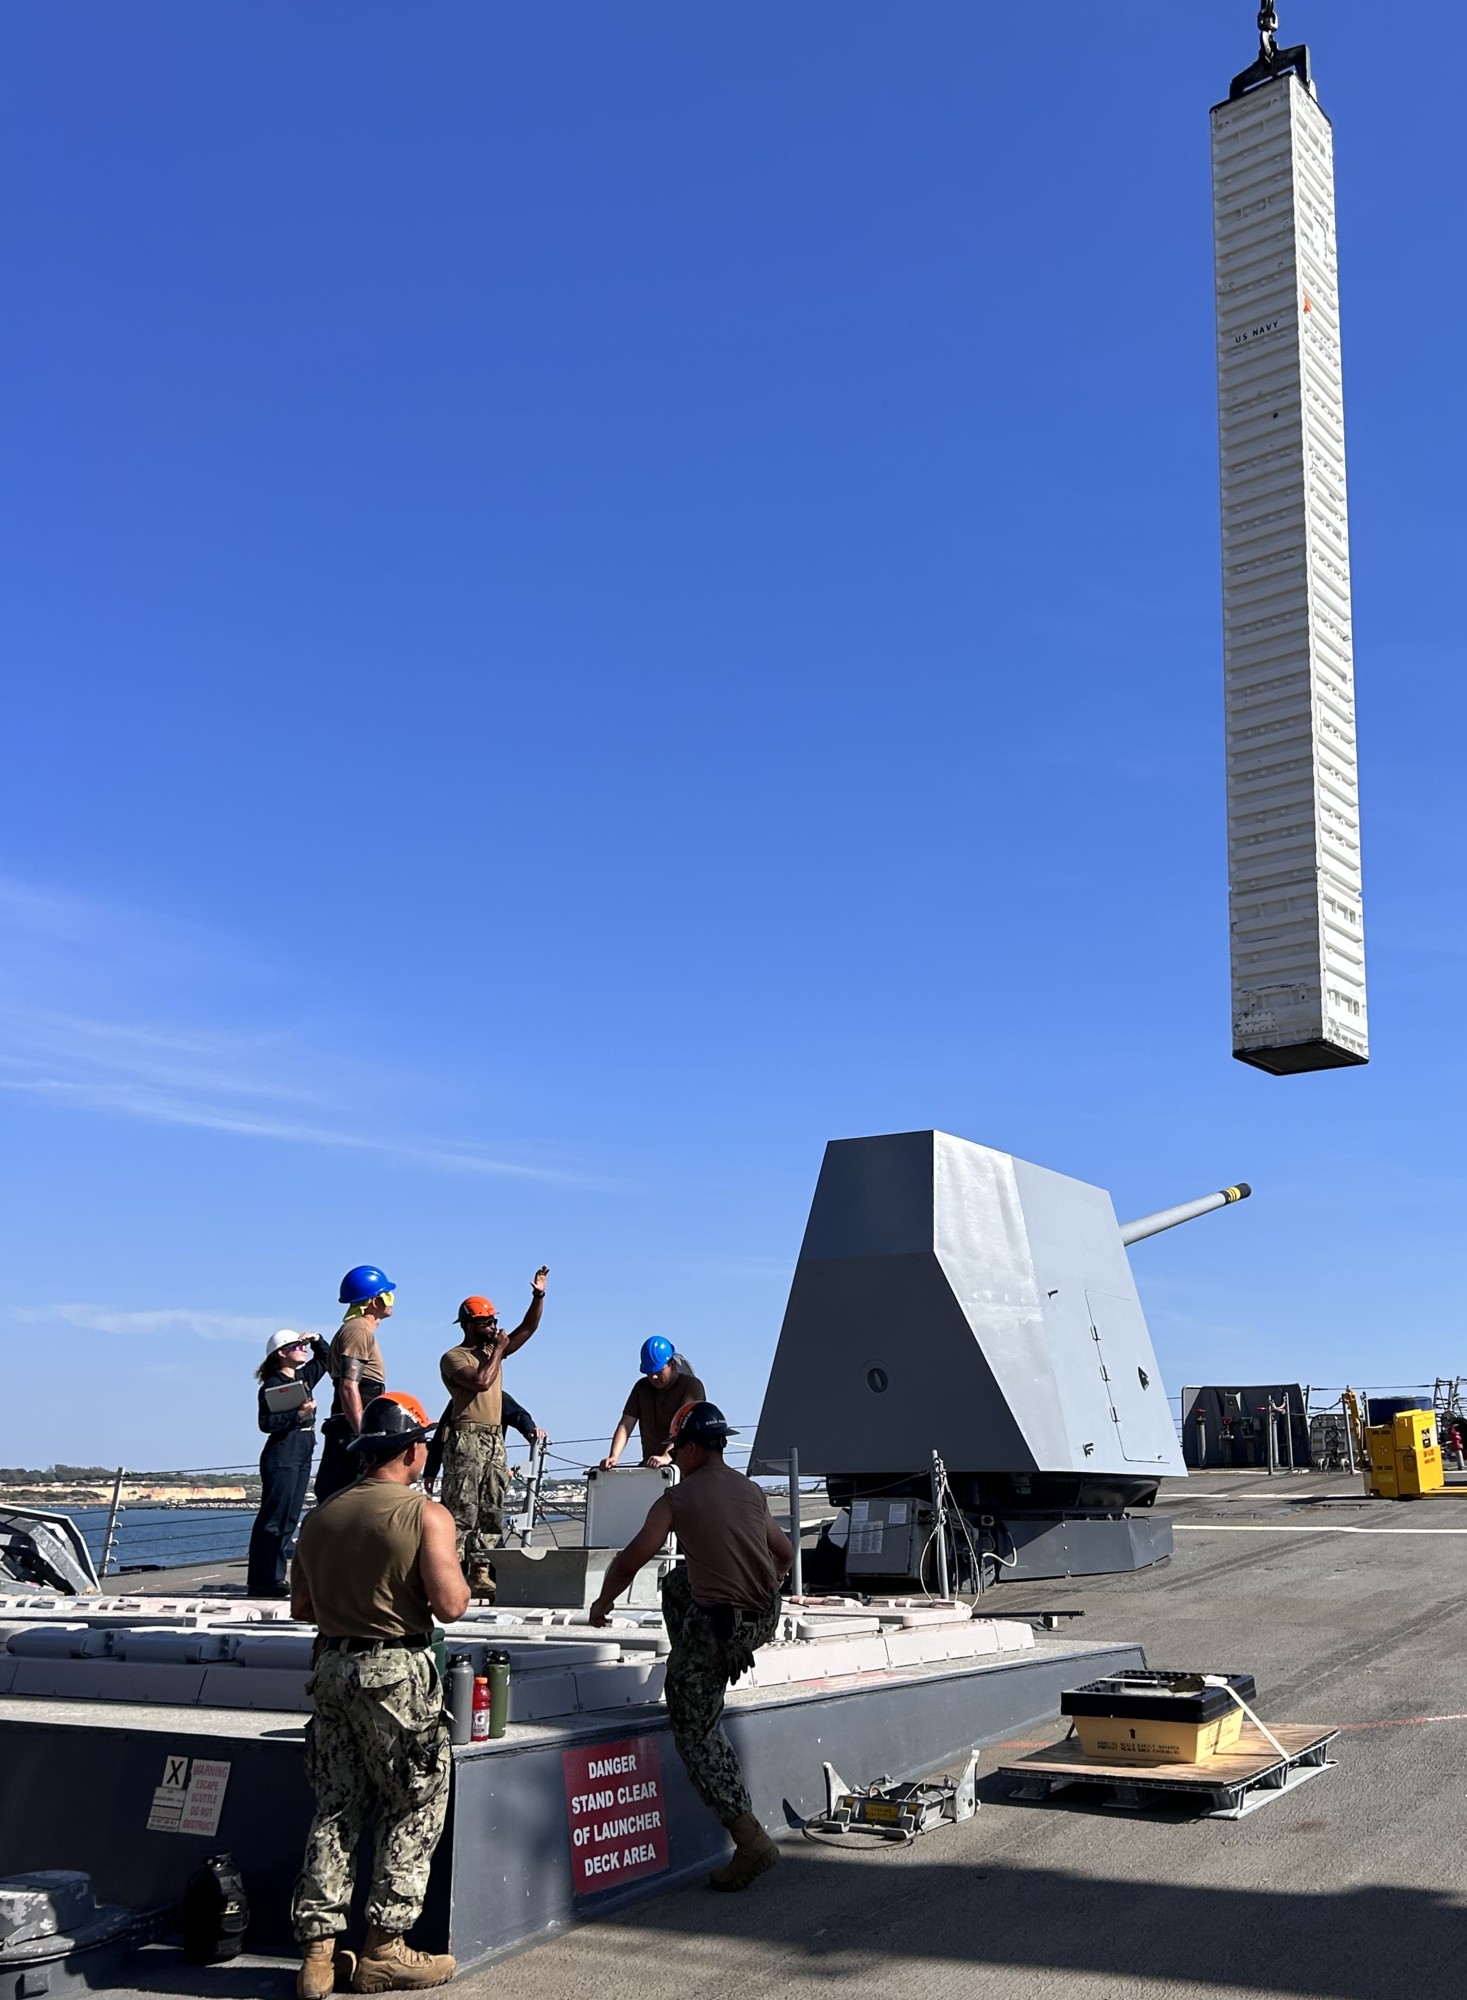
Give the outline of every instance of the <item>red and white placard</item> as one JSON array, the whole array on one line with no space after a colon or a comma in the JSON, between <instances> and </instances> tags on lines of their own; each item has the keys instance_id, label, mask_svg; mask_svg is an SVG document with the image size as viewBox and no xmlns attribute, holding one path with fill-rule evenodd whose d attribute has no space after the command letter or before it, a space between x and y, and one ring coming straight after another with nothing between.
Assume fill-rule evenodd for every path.
<instances>
[{"instance_id":1,"label":"red and white placard","mask_svg":"<svg viewBox=\"0 0 1467 2000\"><path fill-rule=\"evenodd\" d=\"M642 1736L563 1752L563 1763L574 1894L596 1893L669 1868L669 1850L657 1738Z\"/></svg>"}]
</instances>

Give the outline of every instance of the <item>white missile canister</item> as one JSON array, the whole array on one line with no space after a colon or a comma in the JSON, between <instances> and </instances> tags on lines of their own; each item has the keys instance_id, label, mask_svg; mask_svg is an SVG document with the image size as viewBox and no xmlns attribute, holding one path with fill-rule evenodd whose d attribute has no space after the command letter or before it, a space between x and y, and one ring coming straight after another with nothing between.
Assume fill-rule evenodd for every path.
<instances>
[{"instance_id":1,"label":"white missile canister","mask_svg":"<svg viewBox=\"0 0 1467 2000\"><path fill-rule=\"evenodd\" d=\"M1368 1050L1332 133L1309 80L1307 49L1279 50L1267 34L1259 61L1211 112L1217 333L1233 1047L1237 1058L1279 1075L1366 1062Z\"/></svg>"}]
</instances>

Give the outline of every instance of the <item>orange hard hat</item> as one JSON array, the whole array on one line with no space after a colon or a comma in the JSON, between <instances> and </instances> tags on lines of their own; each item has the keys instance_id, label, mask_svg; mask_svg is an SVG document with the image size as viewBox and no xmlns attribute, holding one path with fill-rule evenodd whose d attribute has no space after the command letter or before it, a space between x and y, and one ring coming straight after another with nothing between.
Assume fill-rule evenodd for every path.
<instances>
[{"instance_id":1,"label":"orange hard hat","mask_svg":"<svg viewBox=\"0 0 1467 2000\"><path fill-rule=\"evenodd\" d=\"M483 1296L473 1295L464 1299L458 1310L457 1318L460 1325L471 1319L497 1317L496 1309L491 1301Z\"/></svg>"},{"instance_id":2,"label":"orange hard hat","mask_svg":"<svg viewBox=\"0 0 1467 2000\"><path fill-rule=\"evenodd\" d=\"M431 1422L424 1407L419 1400L409 1392L398 1390L384 1391L384 1399L395 1402L410 1414L418 1424L429 1428Z\"/></svg>"}]
</instances>

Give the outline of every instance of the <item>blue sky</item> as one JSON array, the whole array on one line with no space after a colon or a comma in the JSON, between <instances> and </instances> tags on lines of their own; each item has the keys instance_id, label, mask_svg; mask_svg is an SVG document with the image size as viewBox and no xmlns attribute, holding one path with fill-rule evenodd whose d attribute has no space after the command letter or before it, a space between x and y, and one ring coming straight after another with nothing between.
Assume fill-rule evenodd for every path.
<instances>
[{"instance_id":1,"label":"blue sky","mask_svg":"<svg viewBox=\"0 0 1467 2000\"><path fill-rule=\"evenodd\" d=\"M1255 48L1252 5L1214 0L1142 19L1074 4L1001 17L970 5L530 6L75 1L5 16L1 538L6 782L0 797L1 1463L233 1464L256 1452L250 1368L273 1326L333 1327L340 1271L378 1260L400 1283L391 1373L427 1393L458 1297L482 1289L513 1311L540 1260L553 1267L545 1329L514 1367L518 1391L559 1438L609 1433L647 1331L676 1337L732 1417L754 1420L825 1139L934 1124L1109 1186L1128 1215L1246 1176L1256 1199L1133 1253L1168 1386L1221 1377L1414 1382L1467 1366L1462 1320L1463 910L1459 803L1462 372L1440 373L1462 311L1454 142L1412 63L1384 63L1378 6L1287 0L1284 38L1309 38L1337 144L1374 1062L1367 1070L1276 1081L1229 1057L1207 111ZM1420 0L1410 39L1447 76L1467 62L1461 11Z\"/></svg>"}]
</instances>

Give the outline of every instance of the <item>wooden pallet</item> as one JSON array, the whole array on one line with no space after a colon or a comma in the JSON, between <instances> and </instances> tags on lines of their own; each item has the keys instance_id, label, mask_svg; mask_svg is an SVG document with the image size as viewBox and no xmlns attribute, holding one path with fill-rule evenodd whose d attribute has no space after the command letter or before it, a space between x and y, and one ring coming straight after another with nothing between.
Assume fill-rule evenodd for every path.
<instances>
[{"instance_id":1,"label":"wooden pallet","mask_svg":"<svg viewBox=\"0 0 1467 2000\"><path fill-rule=\"evenodd\" d=\"M1338 1730L1317 1725L1269 1725L1285 1754L1281 1756L1246 1718L1237 1745L1202 1764L1122 1765L1091 1761L1071 1738L1001 1768L999 1775L1016 1780L1010 1796L1018 1800L1046 1800L1069 1786L1086 1786L1110 1794L1102 1802L1116 1810L1134 1810L1167 1796L1199 1795L1211 1803L1206 1816L1237 1820L1335 1766L1326 1753Z\"/></svg>"}]
</instances>

